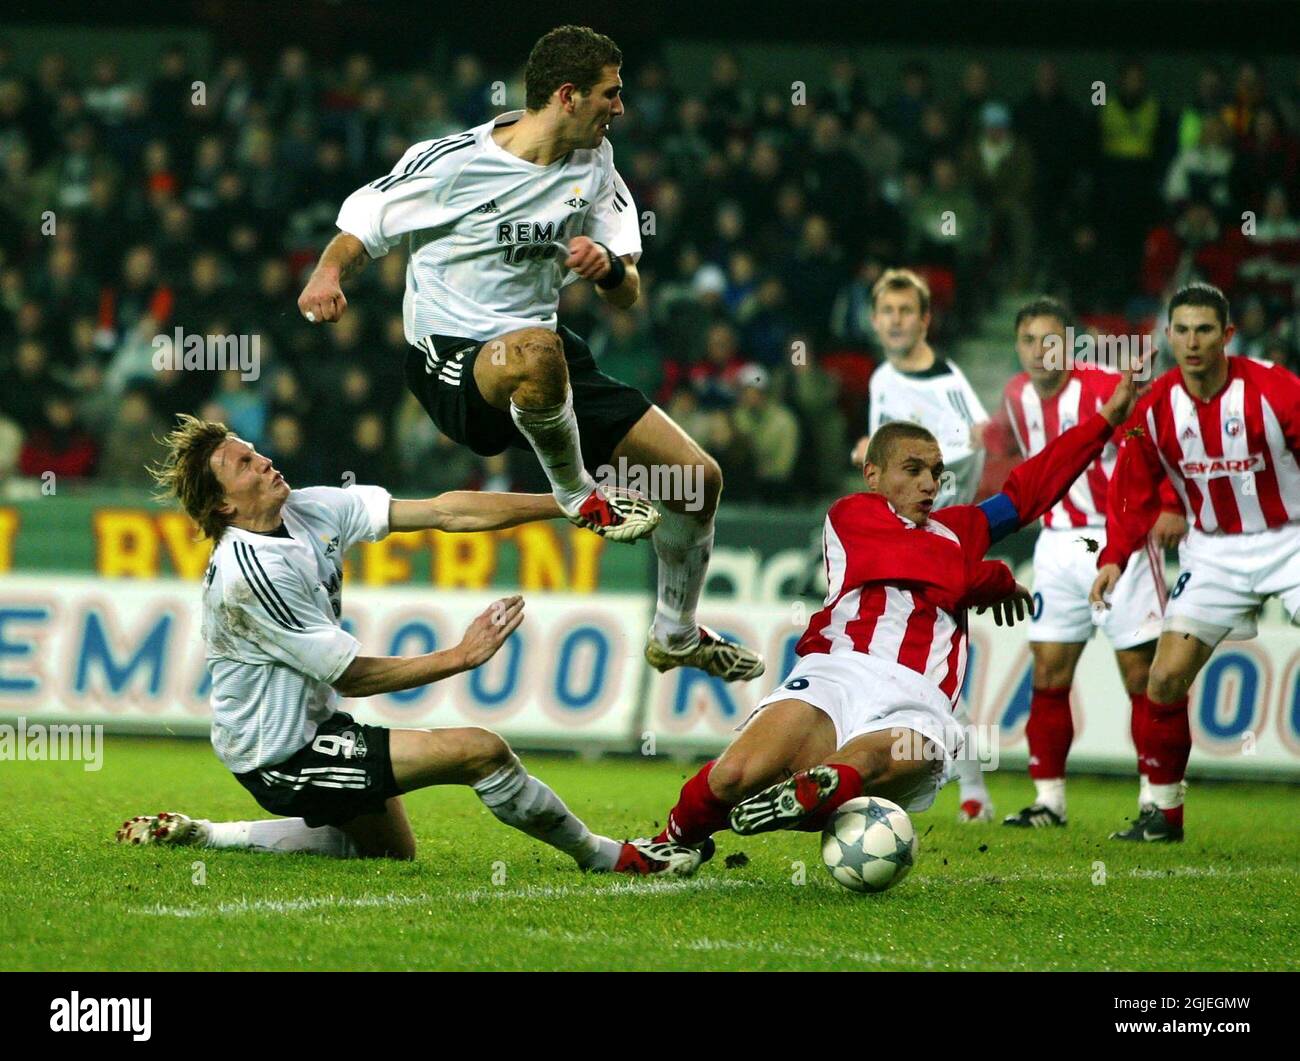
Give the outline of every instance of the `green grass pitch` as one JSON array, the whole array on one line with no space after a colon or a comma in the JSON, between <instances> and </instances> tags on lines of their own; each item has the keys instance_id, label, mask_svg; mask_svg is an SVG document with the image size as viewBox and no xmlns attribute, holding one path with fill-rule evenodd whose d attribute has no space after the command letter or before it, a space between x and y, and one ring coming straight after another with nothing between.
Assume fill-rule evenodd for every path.
<instances>
[{"instance_id":1,"label":"green grass pitch","mask_svg":"<svg viewBox=\"0 0 1300 1061\"><path fill-rule=\"evenodd\" d=\"M956 791L947 788L931 811L913 817L921 838L918 864L902 885L880 896L857 896L838 887L821 866L816 836L784 833L748 838L720 834L718 856L688 882L581 876L566 858L497 823L466 788L425 789L406 798L420 851L414 864L188 849L122 848L111 841L114 828L130 814L174 810L215 819L265 817L201 741L109 737L101 772L85 772L80 763L0 763L0 793L7 811L0 835L0 968L57 970L452 969L532 970L1041 969L1297 969L1300 825L1294 785L1194 783L1188 802L1188 841L1180 845L1132 847L1105 839L1134 809L1134 782L1082 778L1071 782L1069 829L1021 832L994 825L956 825ZM666 760L577 759L527 754L524 761L596 829L616 836L644 834L670 807L689 768ZM1031 791L1023 775L1004 771L990 779L1000 813L1019 808Z\"/></svg>"}]
</instances>

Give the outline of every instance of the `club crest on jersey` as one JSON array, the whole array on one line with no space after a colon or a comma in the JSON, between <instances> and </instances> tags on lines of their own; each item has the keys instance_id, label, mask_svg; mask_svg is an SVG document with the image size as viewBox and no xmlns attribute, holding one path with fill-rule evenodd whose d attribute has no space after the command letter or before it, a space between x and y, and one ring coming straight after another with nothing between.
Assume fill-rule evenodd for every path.
<instances>
[{"instance_id":1,"label":"club crest on jersey","mask_svg":"<svg viewBox=\"0 0 1300 1061\"><path fill-rule=\"evenodd\" d=\"M1231 437L1238 437L1244 428L1243 420L1237 416L1231 416L1226 421L1224 427L1225 433Z\"/></svg>"},{"instance_id":2,"label":"club crest on jersey","mask_svg":"<svg viewBox=\"0 0 1300 1061\"><path fill-rule=\"evenodd\" d=\"M573 209L577 209L589 205L589 202L581 197L581 188L578 186L574 186L574 196L564 201L565 204Z\"/></svg>"}]
</instances>

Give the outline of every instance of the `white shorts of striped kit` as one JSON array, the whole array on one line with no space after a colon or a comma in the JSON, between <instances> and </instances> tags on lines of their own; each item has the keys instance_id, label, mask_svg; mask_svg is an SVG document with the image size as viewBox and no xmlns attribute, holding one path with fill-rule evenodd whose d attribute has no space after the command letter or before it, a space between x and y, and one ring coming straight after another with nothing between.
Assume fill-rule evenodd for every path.
<instances>
[{"instance_id":1,"label":"white shorts of striped kit","mask_svg":"<svg viewBox=\"0 0 1300 1061\"><path fill-rule=\"evenodd\" d=\"M783 683L760 701L738 729L743 729L769 704L787 699L800 700L820 710L830 718L835 728L836 750L866 733L912 730L943 748L944 758L935 760L935 770L919 779L916 788L898 803L911 813L928 809L947 775L948 765L963 747L964 733L954 718L952 706L936 684L916 672L898 664L855 651L825 653L811 653L799 659Z\"/></svg>"},{"instance_id":2,"label":"white shorts of striped kit","mask_svg":"<svg viewBox=\"0 0 1300 1061\"><path fill-rule=\"evenodd\" d=\"M1165 582L1163 553L1150 542L1132 554L1110 600L1110 609L1094 613L1088 598L1097 575L1097 554L1106 544L1105 527L1042 529L1036 542L1033 561L1033 610L1027 640L1042 643L1080 643L1089 641L1099 625L1115 649L1128 649L1157 639L1161 633L1168 594Z\"/></svg>"}]
</instances>

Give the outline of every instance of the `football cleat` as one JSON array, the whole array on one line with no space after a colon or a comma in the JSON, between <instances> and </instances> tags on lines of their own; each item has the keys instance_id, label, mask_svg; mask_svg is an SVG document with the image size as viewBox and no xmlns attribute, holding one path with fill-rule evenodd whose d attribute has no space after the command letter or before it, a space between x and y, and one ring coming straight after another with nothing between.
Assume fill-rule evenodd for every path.
<instances>
[{"instance_id":1,"label":"football cleat","mask_svg":"<svg viewBox=\"0 0 1300 1061\"><path fill-rule=\"evenodd\" d=\"M1170 824L1160 810L1154 806L1147 806L1128 829L1110 834L1110 839L1133 842L1162 842L1167 843L1182 842L1184 838L1183 827Z\"/></svg>"},{"instance_id":2,"label":"football cleat","mask_svg":"<svg viewBox=\"0 0 1300 1061\"><path fill-rule=\"evenodd\" d=\"M631 491L597 486L582 503L576 514L566 516L570 521L611 541L622 542L636 541L652 533L661 520L661 515L649 500Z\"/></svg>"},{"instance_id":3,"label":"football cleat","mask_svg":"<svg viewBox=\"0 0 1300 1061\"><path fill-rule=\"evenodd\" d=\"M1003 825L1012 827L1025 828L1064 827L1068 823L1064 814L1059 814L1051 808L1043 804L1036 803L1013 815L1008 815L1003 821Z\"/></svg>"},{"instance_id":4,"label":"football cleat","mask_svg":"<svg viewBox=\"0 0 1300 1061\"><path fill-rule=\"evenodd\" d=\"M958 823L990 822L994 820L994 809L991 803L975 799L967 799L961 803L957 819Z\"/></svg>"},{"instance_id":5,"label":"football cleat","mask_svg":"<svg viewBox=\"0 0 1300 1061\"><path fill-rule=\"evenodd\" d=\"M682 877L691 877L705 860L701 850L670 842L661 842L648 839L637 839L624 842L622 852L612 872L640 876L663 874Z\"/></svg>"},{"instance_id":6,"label":"football cleat","mask_svg":"<svg viewBox=\"0 0 1300 1061\"><path fill-rule=\"evenodd\" d=\"M795 826L817 811L833 794L838 787L840 779L837 771L826 765L819 765L797 773L788 779L773 785L739 803L730 810L729 823L732 830L741 835L751 835Z\"/></svg>"},{"instance_id":7,"label":"football cleat","mask_svg":"<svg viewBox=\"0 0 1300 1061\"><path fill-rule=\"evenodd\" d=\"M155 816L136 816L124 822L116 832L116 842L134 844L160 844L172 846L186 846L207 841L207 828L205 822L196 821L183 814L175 812L162 812Z\"/></svg>"},{"instance_id":8,"label":"football cleat","mask_svg":"<svg viewBox=\"0 0 1300 1061\"><path fill-rule=\"evenodd\" d=\"M701 625L698 629L698 640L694 645L681 649L670 649L654 640L653 629L648 637L645 649L645 660L658 671L665 672L676 667L692 667L728 682L753 679L762 675L766 669L763 657L756 652Z\"/></svg>"}]
</instances>

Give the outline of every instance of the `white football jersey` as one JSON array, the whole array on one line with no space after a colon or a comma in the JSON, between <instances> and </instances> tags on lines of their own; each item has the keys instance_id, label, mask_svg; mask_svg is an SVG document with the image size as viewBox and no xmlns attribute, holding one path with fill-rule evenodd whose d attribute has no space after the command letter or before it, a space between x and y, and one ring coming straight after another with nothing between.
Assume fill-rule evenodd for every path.
<instances>
[{"instance_id":1,"label":"white football jersey","mask_svg":"<svg viewBox=\"0 0 1300 1061\"><path fill-rule=\"evenodd\" d=\"M524 112L514 110L460 134L414 144L389 174L352 193L342 205L336 225L361 241L371 258L381 257L406 236L409 253L403 311L406 339L412 343L434 334L486 340L530 325L555 329L559 290L578 276L563 266L565 256L555 245L582 234L606 245L616 255L639 259L642 247L637 213L628 189L614 167L608 139L594 149L576 150L548 166L535 165L504 150L490 136L494 128L515 123Z\"/></svg>"},{"instance_id":2,"label":"white football jersey","mask_svg":"<svg viewBox=\"0 0 1300 1061\"><path fill-rule=\"evenodd\" d=\"M938 357L932 367L919 373L903 372L886 361L872 372L869 387L869 434L874 434L885 422L904 421L919 424L934 434L939 443L944 461L945 470L934 508L972 503L983 471L985 452L971 445L971 425L988 420L988 415L967 379L956 364Z\"/></svg>"},{"instance_id":3,"label":"white football jersey","mask_svg":"<svg viewBox=\"0 0 1300 1061\"><path fill-rule=\"evenodd\" d=\"M323 486L291 491L282 511L284 536L227 528L213 552L205 577L202 627L211 682L212 743L218 757L236 775L284 761L312 740L319 724L337 712L339 696L331 686L357 656L360 643L341 627L342 558L347 549L358 540L374 541L387 535L390 494L377 486L355 486L344 489Z\"/></svg>"}]
</instances>

